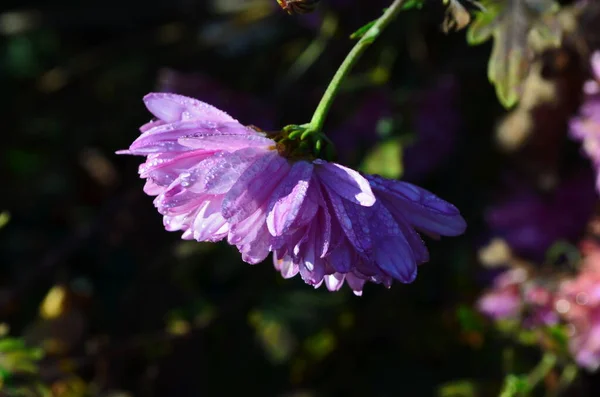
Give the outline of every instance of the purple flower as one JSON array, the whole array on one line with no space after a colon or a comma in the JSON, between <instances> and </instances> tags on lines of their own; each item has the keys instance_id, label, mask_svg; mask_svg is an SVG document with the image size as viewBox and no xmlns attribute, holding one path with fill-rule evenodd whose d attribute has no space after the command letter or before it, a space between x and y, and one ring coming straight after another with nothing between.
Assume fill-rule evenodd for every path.
<instances>
[{"instance_id":1,"label":"purple flower","mask_svg":"<svg viewBox=\"0 0 600 397\"><path fill-rule=\"evenodd\" d=\"M582 142L583 151L591 160L599 175L598 171L600 168L600 51L593 53L591 60L591 64L595 79L587 81L584 86L584 91L586 95L585 101L581 107L579 116L573 119L570 124L570 133L573 138ZM598 190L600 190L600 177L597 177L596 185Z\"/></svg>"},{"instance_id":2,"label":"purple flower","mask_svg":"<svg viewBox=\"0 0 600 397\"><path fill-rule=\"evenodd\" d=\"M458 132L461 126L460 114L457 107L458 85L454 76L448 75L441 79L433 86L417 97L416 102L415 116L412 122L412 127L415 132L415 141L407 145L403 154L403 161L406 170L403 177L409 180L415 181L426 177L447 161L455 148Z\"/></svg>"},{"instance_id":3,"label":"purple flower","mask_svg":"<svg viewBox=\"0 0 600 397\"><path fill-rule=\"evenodd\" d=\"M538 261L543 260L548 249L557 241L563 239L574 242L579 238L584 231L588 221L593 212L596 199L591 171L586 170L577 173L564 180L560 181L554 190L546 193L539 192L533 187L520 180L514 180L510 195L497 202L486 211L486 220L494 236L503 237L514 252L520 256Z\"/></svg>"},{"instance_id":4,"label":"purple flower","mask_svg":"<svg viewBox=\"0 0 600 397\"><path fill-rule=\"evenodd\" d=\"M359 295L366 280L390 285L393 278L403 282L412 282L416 275L416 266L428 259L427 250L415 229L431 235L457 235L463 232L466 226L457 209L424 190L409 184L361 174L338 164L299 155L299 150L283 131L271 136L241 124L225 113L200 101L173 94L150 94L145 97L146 106L159 119L141 127L142 135L123 153L147 156L146 162L140 166L140 176L146 179L145 193L156 196L154 204L163 216L166 230L183 230L183 238L201 241L217 241L225 238L241 252L243 260L249 263L262 262L270 251L274 253L275 265L285 278L299 273L306 282L317 287L324 281L328 289L337 291L345 281Z\"/></svg>"}]
</instances>

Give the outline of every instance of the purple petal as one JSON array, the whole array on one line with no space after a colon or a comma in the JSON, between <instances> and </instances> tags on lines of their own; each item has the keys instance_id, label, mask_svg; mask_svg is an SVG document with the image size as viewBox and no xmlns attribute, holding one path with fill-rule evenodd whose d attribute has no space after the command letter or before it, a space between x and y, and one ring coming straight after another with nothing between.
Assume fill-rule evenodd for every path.
<instances>
[{"instance_id":1,"label":"purple petal","mask_svg":"<svg viewBox=\"0 0 600 397\"><path fill-rule=\"evenodd\" d=\"M417 272L417 266L410 247L406 240L403 237L393 236L378 239L374 246L374 258L378 266L386 273L404 283L410 283L416 278Z\"/></svg>"},{"instance_id":2,"label":"purple petal","mask_svg":"<svg viewBox=\"0 0 600 397\"><path fill-rule=\"evenodd\" d=\"M288 255L286 255L281 258L278 256L278 252L274 251L273 259L275 268L280 271L283 278L288 279L294 277L299 271L298 265L294 264L292 258Z\"/></svg>"},{"instance_id":3,"label":"purple petal","mask_svg":"<svg viewBox=\"0 0 600 397\"><path fill-rule=\"evenodd\" d=\"M342 274L338 273L334 273L334 274L324 276L324 281L326 286L329 291L337 291L341 288L344 283L345 276Z\"/></svg>"},{"instance_id":4,"label":"purple petal","mask_svg":"<svg viewBox=\"0 0 600 397\"><path fill-rule=\"evenodd\" d=\"M192 149L233 151L251 146L269 148L275 145L274 141L259 134L236 122L218 123L202 120L196 121L179 121L155 127L145 132L133 142L129 149L132 154L144 155L152 153L157 153L173 151L184 151Z\"/></svg>"},{"instance_id":5,"label":"purple petal","mask_svg":"<svg viewBox=\"0 0 600 397\"><path fill-rule=\"evenodd\" d=\"M163 93L151 93L144 96L144 101L149 111L154 114L157 118L166 122L170 122L194 119L209 120L223 122L237 121L224 112L210 105L195 99L175 94Z\"/></svg>"},{"instance_id":6,"label":"purple petal","mask_svg":"<svg viewBox=\"0 0 600 397\"><path fill-rule=\"evenodd\" d=\"M337 246L326 258L331 267L337 272L342 273L346 273L350 271L352 267L353 263L353 255L351 246L345 240L345 242Z\"/></svg>"},{"instance_id":7,"label":"purple petal","mask_svg":"<svg viewBox=\"0 0 600 397\"><path fill-rule=\"evenodd\" d=\"M269 208L267 219L267 223L270 233L274 236L280 236L288 231L288 230L297 217L304 200L306 196L313 169L313 164L303 161L299 161L294 164L286 177L281 182L274 192Z\"/></svg>"},{"instance_id":8,"label":"purple petal","mask_svg":"<svg viewBox=\"0 0 600 397\"><path fill-rule=\"evenodd\" d=\"M320 179L327 188L345 199L362 206L371 206L375 203L376 199L367 180L358 172L335 163L331 163L321 160L315 160L314 162L317 166L316 171Z\"/></svg>"},{"instance_id":9,"label":"purple petal","mask_svg":"<svg viewBox=\"0 0 600 397\"><path fill-rule=\"evenodd\" d=\"M270 152L260 158L244 172L226 195L223 204L222 210L223 216L227 219L230 224L234 224L248 217L262 206L267 204L275 188L290 170L290 166L286 159L282 158L277 152Z\"/></svg>"},{"instance_id":10,"label":"purple petal","mask_svg":"<svg viewBox=\"0 0 600 397\"><path fill-rule=\"evenodd\" d=\"M367 176L374 190L385 200L385 204L390 210L397 211L414 227L428 233L447 236L454 236L462 234L466 228L466 223L460 214L457 208L426 190L409 183L390 180L375 176Z\"/></svg>"},{"instance_id":11,"label":"purple petal","mask_svg":"<svg viewBox=\"0 0 600 397\"><path fill-rule=\"evenodd\" d=\"M238 245L238 249L242 255L242 259L246 262L252 264L256 264L264 261L270 252L271 242L271 237L264 222L255 237L250 243L242 245L243 246Z\"/></svg>"},{"instance_id":12,"label":"purple petal","mask_svg":"<svg viewBox=\"0 0 600 397\"><path fill-rule=\"evenodd\" d=\"M358 277L351 273L347 273L345 277L346 281L348 285L353 291L355 295L360 296L362 295L362 291L366 280L363 279Z\"/></svg>"},{"instance_id":13,"label":"purple petal","mask_svg":"<svg viewBox=\"0 0 600 397\"><path fill-rule=\"evenodd\" d=\"M222 240L228 233L229 227L225 220L222 216L220 212L222 197L220 197L206 202L199 210L191 227L193 238L198 241L209 241L214 242Z\"/></svg>"},{"instance_id":14,"label":"purple petal","mask_svg":"<svg viewBox=\"0 0 600 397\"><path fill-rule=\"evenodd\" d=\"M247 148L231 153L220 153L206 160L197 166L199 173L198 178L202 179L200 186L198 188L208 193L215 194L223 194L227 193L244 172L256 161L261 158L264 154L261 150L254 148Z\"/></svg>"},{"instance_id":15,"label":"purple petal","mask_svg":"<svg viewBox=\"0 0 600 397\"><path fill-rule=\"evenodd\" d=\"M368 222L364 208L358 205L353 204L341 199L337 194L326 189L331 206L338 222L349 241L358 252L366 254L371 251L371 241Z\"/></svg>"}]
</instances>

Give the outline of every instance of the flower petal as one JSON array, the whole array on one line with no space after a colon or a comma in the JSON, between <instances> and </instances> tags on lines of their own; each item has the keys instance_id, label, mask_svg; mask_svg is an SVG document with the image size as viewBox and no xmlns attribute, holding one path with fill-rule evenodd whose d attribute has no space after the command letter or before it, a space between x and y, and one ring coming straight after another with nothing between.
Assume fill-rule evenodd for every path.
<instances>
[{"instance_id":1,"label":"flower petal","mask_svg":"<svg viewBox=\"0 0 600 397\"><path fill-rule=\"evenodd\" d=\"M145 104L149 111L154 114L157 118L166 122L170 122L194 119L209 120L221 122L237 121L224 112L212 106L193 98L167 93L149 93L144 98Z\"/></svg>"},{"instance_id":2,"label":"flower petal","mask_svg":"<svg viewBox=\"0 0 600 397\"><path fill-rule=\"evenodd\" d=\"M331 163L318 159L313 162L317 166L315 170L318 174L320 179L327 188L345 199L362 206L371 206L375 203L376 199L367 180L358 172L335 163Z\"/></svg>"},{"instance_id":3,"label":"flower petal","mask_svg":"<svg viewBox=\"0 0 600 397\"><path fill-rule=\"evenodd\" d=\"M270 152L253 163L240 177L225 196L222 209L223 215L231 225L247 218L259 208L267 203L274 190L289 171L290 167L286 159L282 158L277 152Z\"/></svg>"},{"instance_id":4,"label":"flower petal","mask_svg":"<svg viewBox=\"0 0 600 397\"><path fill-rule=\"evenodd\" d=\"M466 228L466 223L457 208L451 204L439 198L430 192L417 186L404 182L389 180L376 176L367 176L373 187L373 188L386 202L387 207L401 213L408 222L414 227L428 233L449 236L454 236L462 234Z\"/></svg>"},{"instance_id":5,"label":"flower petal","mask_svg":"<svg viewBox=\"0 0 600 397\"><path fill-rule=\"evenodd\" d=\"M305 161L299 161L294 164L286 177L281 182L274 192L269 207L267 219L267 223L270 233L274 236L280 236L286 233L298 215L308 190L313 170L313 165Z\"/></svg>"}]
</instances>

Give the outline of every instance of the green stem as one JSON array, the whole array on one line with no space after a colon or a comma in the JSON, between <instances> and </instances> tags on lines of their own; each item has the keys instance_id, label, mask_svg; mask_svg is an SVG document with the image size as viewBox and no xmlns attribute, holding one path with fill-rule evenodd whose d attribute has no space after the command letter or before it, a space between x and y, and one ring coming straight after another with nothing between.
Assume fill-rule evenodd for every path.
<instances>
[{"instance_id":1,"label":"green stem","mask_svg":"<svg viewBox=\"0 0 600 397\"><path fill-rule=\"evenodd\" d=\"M558 387L548 395L551 397L557 397L561 395L570 387L573 382L577 377L578 372L578 368L575 364L571 363L565 366L560 377Z\"/></svg>"},{"instance_id":2,"label":"green stem","mask_svg":"<svg viewBox=\"0 0 600 397\"><path fill-rule=\"evenodd\" d=\"M527 392L531 392L535 388L539 382L541 382L554 367L556 363L557 359L556 355L550 352L546 352L537 366L531 371L527 377Z\"/></svg>"},{"instance_id":3,"label":"green stem","mask_svg":"<svg viewBox=\"0 0 600 397\"><path fill-rule=\"evenodd\" d=\"M385 10L383 14L367 31L359 40L348 54L334 75L314 113L310 122L307 126L307 131L314 132L320 132L323 126L325 119L336 96L339 90L341 83L351 70L365 50L371 45L384 29L397 15L401 11L404 0L394 0L391 6Z\"/></svg>"}]
</instances>

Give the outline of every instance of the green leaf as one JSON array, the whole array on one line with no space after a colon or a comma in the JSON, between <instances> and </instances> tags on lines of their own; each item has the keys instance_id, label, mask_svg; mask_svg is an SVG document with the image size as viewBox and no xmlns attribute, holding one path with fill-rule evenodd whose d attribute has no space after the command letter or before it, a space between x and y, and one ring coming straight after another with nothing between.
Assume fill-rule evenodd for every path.
<instances>
[{"instance_id":1,"label":"green leaf","mask_svg":"<svg viewBox=\"0 0 600 397\"><path fill-rule=\"evenodd\" d=\"M360 39L377 21L378 20L373 20L364 25L358 29L350 35L350 39Z\"/></svg>"},{"instance_id":2,"label":"green leaf","mask_svg":"<svg viewBox=\"0 0 600 397\"><path fill-rule=\"evenodd\" d=\"M547 326L546 330L548 335L552 340L561 350L566 351L568 350L568 345L569 339L568 332L565 325L558 324L560 325Z\"/></svg>"},{"instance_id":3,"label":"green leaf","mask_svg":"<svg viewBox=\"0 0 600 397\"><path fill-rule=\"evenodd\" d=\"M506 376L503 388L500 394L500 397L514 397L524 395L522 394L528 390L528 383L526 377L522 376L519 376L512 374Z\"/></svg>"},{"instance_id":4,"label":"green leaf","mask_svg":"<svg viewBox=\"0 0 600 397\"><path fill-rule=\"evenodd\" d=\"M363 162L361 169L365 172L371 174L377 174L390 179L396 179L400 177L403 171L402 156L402 146L400 140L396 138L392 138L382 142L374 147L367 155Z\"/></svg>"},{"instance_id":5,"label":"green leaf","mask_svg":"<svg viewBox=\"0 0 600 397\"><path fill-rule=\"evenodd\" d=\"M468 31L467 36L468 43L472 45L481 44L493 36L494 40L493 48L488 64L488 79L495 85L497 96L504 107L509 108L515 105L519 99L523 81L527 75L533 55L533 43L539 49L560 44L560 30L556 15L560 6L552 0L508 0L501 2L493 0L488 0L482 3L484 9L477 12L475 18Z\"/></svg>"},{"instance_id":6,"label":"green leaf","mask_svg":"<svg viewBox=\"0 0 600 397\"><path fill-rule=\"evenodd\" d=\"M421 9L424 3L424 0L407 0L402 6L402 10L419 9Z\"/></svg>"}]
</instances>

